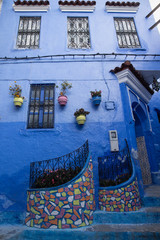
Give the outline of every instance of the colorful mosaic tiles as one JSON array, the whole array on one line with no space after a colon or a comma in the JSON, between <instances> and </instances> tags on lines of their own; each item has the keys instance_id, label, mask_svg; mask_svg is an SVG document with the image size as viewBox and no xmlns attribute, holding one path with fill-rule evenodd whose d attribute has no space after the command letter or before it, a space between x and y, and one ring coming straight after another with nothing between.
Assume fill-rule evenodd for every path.
<instances>
[{"instance_id":1,"label":"colorful mosaic tiles","mask_svg":"<svg viewBox=\"0 0 160 240\"><path fill-rule=\"evenodd\" d=\"M86 170L78 179L74 181L70 184L55 190L51 190L45 191L41 190L35 191L31 190L27 191L27 209L26 218L25 222L27 226L41 228L57 228L61 229L62 228L74 228L91 225L93 221L93 212L95 209L94 183L93 180L93 166L91 160Z\"/></svg>"},{"instance_id":2,"label":"colorful mosaic tiles","mask_svg":"<svg viewBox=\"0 0 160 240\"><path fill-rule=\"evenodd\" d=\"M133 181L132 183L125 187L114 189L116 190L109 190L103 189L99 190L99 209L104 211L121 212L136 211L140 209L141 207L140 199L137 181Z\"/></svg>"}]
</instances>

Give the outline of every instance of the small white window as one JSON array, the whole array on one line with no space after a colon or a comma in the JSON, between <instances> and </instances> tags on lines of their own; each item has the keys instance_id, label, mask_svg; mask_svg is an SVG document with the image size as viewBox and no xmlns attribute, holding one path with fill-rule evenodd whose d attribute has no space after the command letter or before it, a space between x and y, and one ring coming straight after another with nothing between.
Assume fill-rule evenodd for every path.
<instances>
[{"instance_id":1,"label":"small white window","mask_svg":"<svg viewBox=\"0 0 160 240\"><path fill-rule=\"evenodd\" d=\"M120 48L139 48L141 47L138 36L135 25L133 18L114 18L115 27L117 36L118 42Z\"/></svg>"},{"instance_id":2,"label":"small white window","mask_svg":"<svg viewBox=\"0 0 160 240\"><path fill-rule=\"evenodd\" d=\"M40 29L41 18L39 17L20 17L19 27L17 41L17 47L20 48L39 48Z\"/></svg>"},{"instance_id":3,"label":"small white window","mask_svg":"<svg viewBox=\"0 0 160 240\"><path fill-rule=\"evenodd\" d=\"M68 23L67 21L68 27L68 48L79 49L89 49L90 47L90 36L89 31L88 18L86 17L68 17Z\"/></svg>"}]
</instances>

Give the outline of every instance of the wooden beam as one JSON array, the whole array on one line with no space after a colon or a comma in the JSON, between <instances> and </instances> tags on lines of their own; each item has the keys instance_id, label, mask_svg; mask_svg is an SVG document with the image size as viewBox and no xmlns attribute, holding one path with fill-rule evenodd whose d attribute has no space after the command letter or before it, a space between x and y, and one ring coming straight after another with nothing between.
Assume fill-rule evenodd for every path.
<instances>
[{"instance_id":1,"label":"wooden beam","mask_svg":"<svg viewBox=\"0 0 160 240\"><path fill-rule=\"evenodd\" d=\"M160 23L160 18L158 21L149 28L149 30L151 30L155 27Z\"/></svg>"},{"instance_id":2,"label":"wooden beam","mask_svg":"<svg viewBox=\"0 0 160 240\"><path fill-rule=\"evenodd\" d=\"M150 17L160 6L160 2L150 13L146 16L146 18Z\"/></svg>"}]
</instances>

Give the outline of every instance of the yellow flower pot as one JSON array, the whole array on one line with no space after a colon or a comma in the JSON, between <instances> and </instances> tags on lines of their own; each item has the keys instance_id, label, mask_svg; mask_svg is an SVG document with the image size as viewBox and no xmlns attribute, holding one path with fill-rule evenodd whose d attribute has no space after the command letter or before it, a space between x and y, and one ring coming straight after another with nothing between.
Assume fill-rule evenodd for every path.
<instances>
[{"instance_id":1,"label":"yellow flower pot","mask_svg":"<svg viewBox=\"0 0 160 240\"><path fill-rule=\"evenodd\" d=\"M14 100L14 105L20 107L22 106L23 102L23 98L21 97L15 97Z\"/></svg>"},{"instance_id":2,"label":"yellow flower pot","mask_svg":"<svg viewBox=\"0 0 160 240\"><path fill-rule=\"evenodd\" d=\"M83 125L85 123L86 119L85 115L78 115L80 116L76 117L76 120L79 125Z\"/></svg>"}]
</instances>

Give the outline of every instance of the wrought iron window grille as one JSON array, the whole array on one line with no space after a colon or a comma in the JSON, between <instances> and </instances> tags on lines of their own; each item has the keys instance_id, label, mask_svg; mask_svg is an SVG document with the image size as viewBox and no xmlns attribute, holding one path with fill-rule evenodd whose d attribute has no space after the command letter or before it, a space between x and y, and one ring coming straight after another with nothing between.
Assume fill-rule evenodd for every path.
<instances>
[{"instance_id":1,"label":"wrought iron window grille","mask_svg":"<svg viewBox=\"0 0 160 240\"><path fill-rule=\"evenodd\" d=\"M29 107L28 122L28 128L53 128L54 126L54 106L55 84L33 84L32 86L31 84L30 99Z\"/></svg>"},{"instance_id":2,"label":"wrought iron window grille","mask_svg":"<svg viewBox=\"0 0 160 240\"><path fill-rule=\"evenodd\" d=\"M68 17L67 21L68 35L68 48L81 49L89 49L90 47L90 36L89 31L88 18L86 17Z\"/></svg>"},{"instance_id":3,"label":"wrought iron window grille","mask_svg":"<svg viewBox=\"0 0 160 240\"><path fill-rule=\"evenodd\" d=\"M128 145L126 140L126 147L122 150L118 152L114 153L112 153L109 155L101 157L98 158L99 179L99 183L101 187L105 187L114 186L118 185L128 180L131 176L133 171L130 153Z\"/></svg>"},{"instance_id":4,"label":"wrought iron window grille","mask_svg":"<svg viewBox=\"0 0 160 240\"><path fill-rule=\"evenodd\" d=\"M30 165L30 188L42 188L53 187L61 185L69 181L78 175L78 174L83 168L85 164L88 157L89 151L88 139L81 147L74 151L70 153L60 157L43 161L33 162Z\"/></svg>"},{"instance_id":5,"label":"wrought iron window grille","mask_svg":"<svg viewBox=\"0 0 160 240\"><path fill-rule=\"evenodd\" d=\"M139 48L141 47L137 32L135 24L133 18L114 18L114 22L117 36L118 43L120 48Z\"/></svg>"},{"instance_id":6,"label":"wrought iron window grille","mask_svg":"<svg viewBox=\"0 0 160 240\"><path fill-rule=\"evenodd\" d=\"M19 27L18 31L17 42L17 47L20 48L32 48L34 49L39 48L40 30L41 21L41 17L20 17Z\"/></svg>"}]
</instances>

